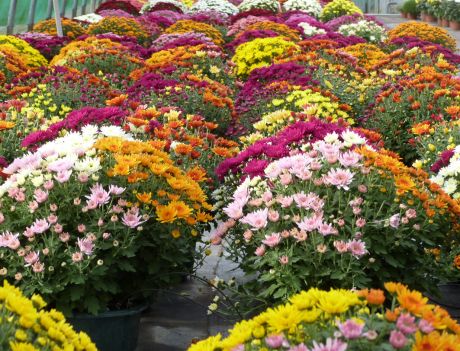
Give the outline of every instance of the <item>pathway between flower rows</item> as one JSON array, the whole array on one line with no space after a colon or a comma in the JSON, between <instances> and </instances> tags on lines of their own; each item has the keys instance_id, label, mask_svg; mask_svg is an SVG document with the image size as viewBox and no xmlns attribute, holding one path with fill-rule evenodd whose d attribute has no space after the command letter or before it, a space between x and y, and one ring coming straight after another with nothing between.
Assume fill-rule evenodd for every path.
<instances>
[{"instance_id":1,"label":"pathway between flower rows","mask_svg":"<svg viewBox=\"0 0 460 351\"><path fill-rule=\"evenodd\" d=\"M208 315L207 309L215 295L211 288L202 282L195 280L190 280L177 287L171 292L163 294L158 300L144 315L142 319L137 351L182 351L186 349L193 339L201 339L220 332L225 334L235 321L227 319L216 314ZM232 277L240 278L244 275L239 271L235 271L232 263L222 256L220 248L214 247L212 254L208 256L203 266L198 270L197 275L205 279L212 279L217 276L227 281ZM408 20L397 15L376 16L390 28ZM460 48L460 31L447 30L457 39L457 48Z\"/></svg>"},{"instance_id":2,"label":"pathway between flower rows","mask_svg":"<svg viewBox=\"0 0 460 351\"><path fill-rule=\"evenodd\" d=\"M235 321L214 314L208 315L207 308L216 294L209 286L199 280L193 279L186 282L175 288L173 293L164 293L152 307L145 314L142 319L137 351L184 351L194 338L201 339L220 332L224 334ZM197 275L208 280L218 277L225 280L235 277L239 280L244 274L240 271L234 271L234 265L223 256L220 247L212 247L212 253L207 257L203 266L198 270Z\"/></svg>"}]
</instances>

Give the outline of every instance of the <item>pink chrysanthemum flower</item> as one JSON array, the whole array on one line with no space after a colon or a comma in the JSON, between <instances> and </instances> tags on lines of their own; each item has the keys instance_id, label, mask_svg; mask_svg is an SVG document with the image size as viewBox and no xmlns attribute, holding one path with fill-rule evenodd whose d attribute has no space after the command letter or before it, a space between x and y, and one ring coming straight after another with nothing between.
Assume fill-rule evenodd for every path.
<instances>
[{"instance_id":1,"label":"pink chrysanthemum flower","mask_svg":"<svg viewBox=\"0 0 460 351\"><path fill-rule=\"evenodd\" d=\"M142 217L142 216L139 215L139 210L137 207L133 207L127 212L123 215L122 220L123 224L131 228L135 228L146 221L141 221Z\"/></svg>"},{"instance_id":2,"label":"pink chrysanthemum flower","mask_svg":"<svg viewBox=\"0 0 460 351\"><path fill-rule=\"evenodd\" d=\"M326 183L336 186L339 189L349 190L349 186L351 183L353 179L354 173L348 170L349 169L343 169L337 168L335 169L331 169L327 174L324 179Z\"/></svg>"},{"instance_id":3,"label":"pink chrysanthemum flower","mask_svg":"<svg viewBox=\"0 0 460 351\"><path fill-rule=\"evenodd\" d=\"M265 238L262 242L264 244L272 248L276 246L280 243L281 239L281 237L279 233L274 233L270 235L266 235Z\"/></svg>"},{"instance_id":4,"label":"pink chrysanthemum flower","mask_svg":"<svg viewBox=\"0 0 460 351\"><path fill-rule=\"evenodd\" d=\"M415 317L408 313L402 313L398 318L396 325L399 330L403 333L407 335L408 334L412 334L416 332L418 328L415 322Z\"/></svg>"},{"instance_id":5,"label":"pink chrysanthemum flower","mask_svg":"<svg viewBox=\"0 0 460 351\"><path fill-rule=\"evenodd\" d=\"M347 343L335 338L333 339L328 337L325 344L320 343L319 345L316 341L313 341L313 347L310 351L345 351L347 348Z\"/></svg>"},{"instance_id":6,"label":"pink chrysanthemum flower","mask_svg":"<svg viewBox=\"0 0 460 351\"><path fill-rule=\"evenodd\" d=\"M363 323L359 323L351 319L349 319L342 323L338 322L338 326L343 335L346 339L355 339L361 337L363 331L364 325Z\"/></svg>"},{"instance_id":7,"label":"pink chrysanthemum flower","mask_svg":"<svg viewBox=\"0 0 460 351\"><path fill-rule=\"evenodd\" d=\"M77 238L77 244L79 248L84 254L88 255L88 256L92 254L94 249L94 243L89 238L85 238L83 239L79 238L78 240Z\"/></svg>"},{"instance_id":8,"label":"pink chrysanthemum flower","mask_svg":"<svg viewBox=\"0 0 460 351\"><path fill-rule=\"evenodd\" d=\"M109 202L110 200L110 196L109 192L105 191L103 188L103 186L98 183L96 183L91 189L91 194L85 197L89 200L87 202L92 201L98 206L100 206Z\"/></svg>"},{"instance_id":9,"label":"pink chrysanthemum flower","mask_svg":"<svg viewBox=\"0 0 460 351\"><path fill-rule=\"evenodd\" d=\"M50 224L44 219L37 219L33 224L31 227L31 230L36 234L40 234L44 232L50 228Z\"/></svg>"},{"instance_id":10,"label":"pink chrysanthemum flower","mask_svg":"<svg viewBox=\"0 0 460 351\"><path fill-rule=\"evenodd\" d=\"M347 243L348 247L348 251L354 256L358 258L364 255L368 252L366 249L365 242L362 242L364 241L353 239L355 240L352 240Z\"/></svg>"},{"instance_id":11,"label":"pink chrysanthemum flower","mask_svg":"<svg viewBox=\"0 0 460 351\"><path fill-rule=\"evenodd\" d=\"M253 227L254 230L257 230L263 228L267 225L268 219L268 210L267 208L255 211L248 214L240 220L243 223L245 223Z\"/></svg>"}]
</instances>

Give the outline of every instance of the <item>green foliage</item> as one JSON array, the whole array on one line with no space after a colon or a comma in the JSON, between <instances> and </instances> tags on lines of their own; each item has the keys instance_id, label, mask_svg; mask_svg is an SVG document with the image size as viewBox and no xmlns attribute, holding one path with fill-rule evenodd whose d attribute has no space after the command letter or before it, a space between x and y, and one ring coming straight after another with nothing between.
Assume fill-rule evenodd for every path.
<instances>
[{"instance_id":1,"label":"green foliage","mask_svg":"<svg viewBox=\"0 0 460 351\"><path fill-rule=\"evenodd\" d=\"M420 14L420 10L417 6L417 4L416 0L406 0L403 4L402 3L401 10L403 13L407 13L412 15L417 16Z\"/></svg>"}]
</instances>

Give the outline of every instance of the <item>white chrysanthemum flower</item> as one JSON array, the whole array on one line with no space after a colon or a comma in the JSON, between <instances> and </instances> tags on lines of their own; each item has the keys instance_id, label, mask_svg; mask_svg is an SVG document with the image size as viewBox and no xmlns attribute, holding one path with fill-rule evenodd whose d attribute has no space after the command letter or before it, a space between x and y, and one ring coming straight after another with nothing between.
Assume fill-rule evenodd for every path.
<instances>
[{"instance_id":1,"label":"white chrysanthemum flower","mask_svg":"<svg viewBox=\"0 0 460 351\"><path fill-rule=\"evenodd\" d=\"M353 145L361 145L366 143L366 139L362 137L358 134L350 130L345 130L341 135L344 142L344 146L349 147Z\"/></svg>"},{"instance_id":2,"label":"white chrysanthemum flower","mask_svg":"<svg viewBox=\"0 0 460 351\"><path fill-rule=\"evenodd\" d=\"M191 7L190 12L200 12L213 11L229 16L237 14L239 11L237 7L228 1L224 0L199 0Z\"/></svg>"},{"instance_id":3,"label":"white chrysanthemum flower","mask_svg":"<svg viewBox=\"0 0 460 351\"><path fill-rule=\"evenodd\" d=\"M73 19L80 21L91 23L96 23L102 20L104 17L94 13L89 13L91 14L87 14L76 17Z\"/></svg>"},{"instance_id":4,"label":"white chrysanthemum flower","mask_svg":"<svg viewBox=\"0 0 460 351\"><path fill-rule=\"evenodd\" d=\"M337 142L339 139L339 135L335 132L331 132L333 133L328 133L324 138L323 140L327 143L331 143L330 144Z\"/></svg>"},{"instance_id":5,"label":"white chrysanthemum flower","mask_svg":"<svg viewBox=\"0 0 460 351\"><path fill-rule=\"evenodd\" d=\"M187 13L187 9L186 5L179 1L173 0L150 0L145 4L143 5L140 11L141 14L148 12L153 8L159 4L169 4L174 6L181 10L183 13Z\"/></svg>"},{"instance_id":6,"label":"white chrysanthemum flower","mask_svg":"<svg viewBox=\"0 0 460 351\"><path fill-rule=\"evenodd\" d=\"M95 125L86 125L81 128L81 135L93 138L98 132L98 127Z\"/></svg>"},{"instance_id":7,"label":"white chrysanthemum flower","mask_svg":"<svg viewBox=\"0 0 460 351\"><path fill-rule=\"evenodd\" d=\"M458 182L457 181L455 178L449 178L444 182L443 189L446 193L450 195L457 191Z\"/></svg>"},{"instance_id":8,"label":"white chrysanthemum flower","mask_svg":"<svg viewBox=\"0 0 460 351\"><path fill-rule=\"evenodd\" d=\"M101 169L101 166L99 158L86 156L86 157L77 161L73 167L76 171L88 174L89 175L95 173Z\"/></svg>"},{"instance_id":9,"label":"white chrysanthemum flower","mask_svg":"<svg viewBox=\"0 0 460 351\"><path fill-rule=\"evenodd\" d=\"M279 2L276 0L244 0L238 7L240 11L248 11L252 9L264 9L273 11L277 11L279 8Z\"/></svg>"},{"instance_id":10,"label":"white chrysanthemum flower","mask_svg":"<svg viewBox=\"0 0 460 351\"><path fill-rule=\"evenodd\" d=\"M289 11L300 10L318 18L321 14L322 10L322 8L318 0L288 0L283 4L283 8L285 11Z\"/></svg>"},{"instance_id":11,"label":"white chrysanthemum flower","mask_svg":"<svg viewBox=\"0 0 460 351\"><path fill-rule=\"evenodd\" d=\"M109 137L120 137L128 140L132 139L132 138L130 134L125 132L121 127L117 126L104 126L102 127L101 128L101 132L104 136Z\"/></svg>"},{"instance_id":12,"label":"white chrysanthemum flower","mask_svg":"<svg viewBox=\"0 0 460 351\"><path fill-rule=\"evenodd\" d=\"M306 36L313 36L319 34L324 34L327 32L323 29L321 29L311 25L310 24L305 22L302 22L297 25L302 28L303 34Z\"/></svg>"},{"instance_id":13,"label":"white chrysanthemum flower","mask_svg":"<svg viewBox=\"0 0 460 351\"><path fill-rule=\"evenodd\" d=\"M365 20L361 20L355 23L345 24L339 27L338 32L346 36L358 36L363 38L371 42L376 43L384 41L386 38L386 31L383 27L372 21Z\"/></svg>"}]
</instances>

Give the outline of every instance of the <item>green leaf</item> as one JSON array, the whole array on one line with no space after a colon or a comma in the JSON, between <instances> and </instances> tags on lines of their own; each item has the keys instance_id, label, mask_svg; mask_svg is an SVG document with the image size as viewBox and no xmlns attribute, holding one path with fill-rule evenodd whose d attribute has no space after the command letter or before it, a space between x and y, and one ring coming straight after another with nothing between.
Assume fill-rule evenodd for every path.
<instances>
[{"instance_id":1,"label":"green leaf","mask_svg":"<svg viewBox=\"0 0 460 351\"><path fill-rule=\"evenodd\" d=\"M82 284L85 282L85 276L83 275L76 275L78 274L74 275L73 276L71 280L72 283L77 285Z\"/></svg>"},{"instance_id":2,"label":"green leaf","mask_svg":"<svg viewBox=\"0 0 460 351\"><path fill-rule=\"evenodd\" d=\"M400 267L400 263L394 258L390 255L389 255L384 258L384 259L388 264L394 267Z\"/></svg>"},{"instance_id":3,"label":"green leaf","mask_svg":"<svg viewBox=\"0 0 460 351\"><path fill-rule=\"evenodd\" d=\"M118 267L119 266L121 270L128 272L135 272L136 270L134 266L130 263L127 261L120 260L118 263Z\"/></svg>"},{"instance_id":4,"label":"green leaf","mask_svg":"<svg viewBox=\"0 0 460 351\"><path fill-rule=\"evenodd\" d=\"M287 288L285 287L281 287L283 288L278 289L273 296L273 298L278 299L283 297L286 296L287 292Z\"/></svg>"},{"instance_id":5,"label":"green leaf","mask_svg":"<svg viewBox=\"0 0 460 351\"><path fill-rule=\"evenodd\" d=\"M99 312L100 308L99 300L94 296L90 296L86 298L84 304L86 308L86 309L90 314L94 314L95 315Z\"/></svg>"},{"instance_id":6,"label":"green leaf","mask_svg":"<svg viewBox=\"0 0 460 351\"><path fill-rule=\"evenodd\" d=\"M335 279L337 280L342 279L346 276L345 275L343 272L339 271L334 271L330 276L331 279Z\"/></svg>"},{"instance_id":7,"label":"green leaf","mask_svg":"<svg viewBox=\"0 0 460 351\"><path fill-rule=\"evenodd\" d=\"M84 293L84 289L83 286L79 285L75 286L70 288L70 295L71 301L76 301L80 300Z\"/></svg>"}]
</instances>

